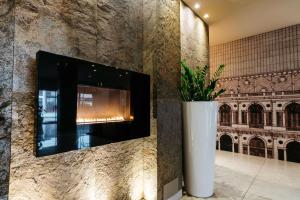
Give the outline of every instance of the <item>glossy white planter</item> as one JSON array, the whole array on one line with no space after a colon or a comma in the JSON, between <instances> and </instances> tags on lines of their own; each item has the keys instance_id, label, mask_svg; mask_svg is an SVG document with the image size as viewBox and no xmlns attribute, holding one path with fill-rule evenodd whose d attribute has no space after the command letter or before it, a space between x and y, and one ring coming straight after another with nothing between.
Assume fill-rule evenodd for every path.
<instances>
[{"instance_id":1,"label":"glossy white planter","mask_svg":"<svg viewBox=\"0 0 300 200\"><path fill-rule=\"evenodd\" d=\"M201 197L203 198L212 196L214 192L214 167L216 143L217 121L217 117L218 103L214 101L210 102L184 102L183 105L184 134L184 172L185 170L184 179L185 187L188 194L197 197Z\"/></svg>"}]
</instances>

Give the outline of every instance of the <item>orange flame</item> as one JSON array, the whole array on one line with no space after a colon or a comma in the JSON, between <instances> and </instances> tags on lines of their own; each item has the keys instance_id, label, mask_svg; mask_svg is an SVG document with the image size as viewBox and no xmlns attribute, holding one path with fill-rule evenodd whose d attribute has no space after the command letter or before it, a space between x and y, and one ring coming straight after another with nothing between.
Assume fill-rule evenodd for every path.
<instances>
[{"instance_id":1,"label":"orange flame","mask_svg":"<svg viewBox=\"0 0 300 200\"><path fill-rule=\"evenodd\" d=\"M105 123L118 122L129 121L133 121L134 119L133 115L132 117L131 115L129 119L125 119L124 117L120 116L114 116L116 117L100 118L79 118L75 121L79 124L86 124L101 123Z\"/></svg>"}]
</instances>

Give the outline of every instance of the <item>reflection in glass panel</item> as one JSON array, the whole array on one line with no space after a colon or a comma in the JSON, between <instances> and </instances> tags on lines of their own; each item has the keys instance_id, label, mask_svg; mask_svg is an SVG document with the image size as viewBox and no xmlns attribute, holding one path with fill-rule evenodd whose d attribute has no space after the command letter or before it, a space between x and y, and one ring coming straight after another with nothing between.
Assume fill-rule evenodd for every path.
<instances>
[{"instance_id":1,"label":"reflection in glass panel","mask_svg":"<svg viewBox=\"0 0 300 200\"><path fill-rule=\"evenodd\" d=\"M92 127L84 125L80 125L78 126L77 127L77 145L78 149L90 147L91 146L90 143L90 135L87 134L90 133L90 128Z\"/></svg>"},{"instance_id":2,"label":"reflection in glass panel","mask_svg":"<svg viewBox=\"0 0 300 200\"><path fill-rule=\"evenodd\" d=\"M39 138L38 149L42 150L46 150L48 148L57 146L57 91L53 91L41 90L39 92L39 96L38 100L39 102L38 113L39 111L38 117L39 125L38 129L39 133Z\"/></svg>"}]
</instances>

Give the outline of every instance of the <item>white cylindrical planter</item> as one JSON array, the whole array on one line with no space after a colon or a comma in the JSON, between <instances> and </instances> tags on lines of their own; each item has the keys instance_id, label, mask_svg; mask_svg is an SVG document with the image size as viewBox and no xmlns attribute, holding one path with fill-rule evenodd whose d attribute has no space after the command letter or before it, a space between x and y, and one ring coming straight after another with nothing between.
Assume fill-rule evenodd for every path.
<instances>
[{"instance_id":1,"label":"white cylindrical planter","mask_svg":"<svg viewBox=\"0 0 300 200\"><path fill-rule=\"evenodd\" d=\"M185 187L188 194L197 197L201 197L203 198L212 196L214 192L214 169L215 155L216 143L217 121L218 103L214 101L207 101L200 102L183 102L184 136L184 172L185 170L184 179Z\"/></svg>"}]
</instances>

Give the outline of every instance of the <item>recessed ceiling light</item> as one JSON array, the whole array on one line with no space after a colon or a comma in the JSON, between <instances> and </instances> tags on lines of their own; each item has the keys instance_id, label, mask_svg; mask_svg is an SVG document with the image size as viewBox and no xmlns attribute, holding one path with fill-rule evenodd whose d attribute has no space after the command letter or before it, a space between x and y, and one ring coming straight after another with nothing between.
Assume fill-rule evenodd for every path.
<instances>
[{"instance_id":1,"label":"recessed ceiling light","mask_svg":"<svg viewBox=\"0 0 300 200\"><path fill-rule=\"evenodd\" d=\"M206 13L204 16L205 19L208 19L209 17L208 13L207 15Z\"/></svg>"},{"instance_id":2,"label":"recessed ceiling light","mask_svg":"<svg viewBox=\"0 0 300 200\"><path fill-rule=\"evenodd\" d=\"M200 4L198 3L196 3L194 7L196 8L194 9L199 9L200 8Z\"/></svg>"}]
</instances>

